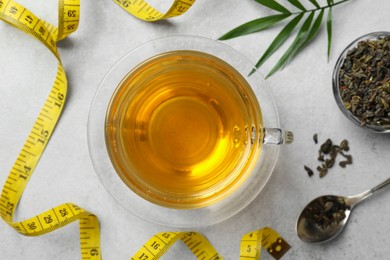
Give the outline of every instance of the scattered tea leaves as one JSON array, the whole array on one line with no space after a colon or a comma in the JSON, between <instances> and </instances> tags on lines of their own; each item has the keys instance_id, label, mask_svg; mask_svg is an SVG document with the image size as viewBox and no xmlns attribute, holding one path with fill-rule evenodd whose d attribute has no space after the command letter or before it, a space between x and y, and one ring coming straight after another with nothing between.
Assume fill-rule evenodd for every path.
<instances>
[{"instance_id":1,"label":"scattered tea leaves","mask_svg":"<svg viewBox=\"0 0 390 260\"><path fill-rule=\"evenodd\" d=\"M322 178L328 174L329 169L335 165L338 155L340 155L346 159L338 163L343 168L352 163L352 156L344 153L349 151L349 142L345 139L341 141L340 145L335 145L329 137L325 142L321 144L318 152L318 156L317 160L321 163L319 164L316 169L319 173L319 177ZM308 171L311 170L308 166L304 166L305 171L308 173L309 177L313 175ZM314 134L313 139L316 144L318 143L318 134Z\"/></svg>"}]
</instances>

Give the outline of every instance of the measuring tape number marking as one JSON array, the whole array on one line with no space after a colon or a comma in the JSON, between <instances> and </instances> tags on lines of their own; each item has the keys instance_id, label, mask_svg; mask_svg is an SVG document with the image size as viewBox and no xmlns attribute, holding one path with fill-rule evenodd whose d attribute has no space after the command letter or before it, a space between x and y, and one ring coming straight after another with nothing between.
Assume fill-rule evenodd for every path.
<instances>
[{"instance_id":1,"label":"measuring tape number marking","mask_svg":"<svg viewBox=\"0 0 390 260\"><path fill-rule=\"evenodd\" d=\"M172 4L170 8L166 13L162 13L157 10L150 5L144 0L112 0L117 4L126 11L131 14L142 20L147 21L156 21L177 16L185 13L193 4L196 0L175 0Z\"/></svg>"}]
</instances>

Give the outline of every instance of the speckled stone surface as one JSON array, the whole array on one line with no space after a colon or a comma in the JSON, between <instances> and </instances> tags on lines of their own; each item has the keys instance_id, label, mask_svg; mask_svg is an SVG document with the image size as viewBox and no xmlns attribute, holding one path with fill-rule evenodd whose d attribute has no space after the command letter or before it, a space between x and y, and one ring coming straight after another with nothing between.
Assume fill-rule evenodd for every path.
<instances>
[{"instance_id":1,"label":"speckled stone surface","mask_svg":"<svg viewBox=\"0 0 390 260\"><path fill-rule=\"evenodd\" d=\"M350 195L366 190L389 177L390 136L370 133L355 126L342 115L334 101L331 82L333 68L340 53L355 38L374 31L390 30L389 0L364 1L352 0L334 9L333 40L332 53L328 61L326 53L326 29L322 28L317 38L282 71L267 79L277 102L282 127L294 131L295 144L282 147L275 170L265 189L247 208L227 221L205 228L196 229L205 235L225 259L238 259L240 238L244 233L266 226L274 227L293 246L283 259L388 259L390 252L388 244L390 229L390 192L383 193L356 208L346 229L336 240L320 245L311 245L300 242L295 233L295 221L302 207L316 196L330 193ZM181 17L158 23L145 23L129 15L108 0L102 1L82 1L80 28L71 37L58 45L69 82L69 96L64 112L49 144L23 196L16 215L20 221L65 202L73 202L97 214L101 222L101 242L103 259L129 259L154 233L172 229L148 223L130 214L113 200L98 179L90 160L87 142L87 123L89 110L94 94L107 71L125 53L145 42L167 35L197 35L215 39L230 29L249 20L273 13L252 0L238 1L231 0L215 1L198 0L190 11ZM0 135L0 183L4 183L6 177L49 90L56 73L56 59L42 44L0 21ZM72 224L62 229L40 237L22 237L0 220L0 259L80 259L78 225ZM317 148L312 139L313 133L318 133L320 142L329 137L338 142L345 138L349 140L354 163L345 169L335 166L323 180L316 176L309 178L303 169L304 164L315 168ZM281 27L226 42L255 63ZM57 15L56 2L24 0L20 2L40 16L55 24ZM162 259L195 259L183 245L178 242ZM267 72L281 54L271 58L260 71ZM262 259L272 259L265 251Z\"/></svg>"}]
</instances>

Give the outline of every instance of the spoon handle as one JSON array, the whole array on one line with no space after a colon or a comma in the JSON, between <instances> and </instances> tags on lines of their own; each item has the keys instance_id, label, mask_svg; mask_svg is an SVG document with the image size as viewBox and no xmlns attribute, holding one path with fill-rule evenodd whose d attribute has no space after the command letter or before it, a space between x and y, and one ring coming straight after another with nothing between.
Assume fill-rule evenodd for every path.
<instances>
[{"instance_id":1,"label":"spoon handle","mask_svg":"<svg viewBox=\"0 0 390 260\"><path fill-rule=\"evenodd\" d=\"M388 178L388 179L371 189L359 194L355 196L351 197L351 202L352 206L354 206L360 202L373 195L384 188L390 185L390 178Z\"/></svg>"}]
</instances>

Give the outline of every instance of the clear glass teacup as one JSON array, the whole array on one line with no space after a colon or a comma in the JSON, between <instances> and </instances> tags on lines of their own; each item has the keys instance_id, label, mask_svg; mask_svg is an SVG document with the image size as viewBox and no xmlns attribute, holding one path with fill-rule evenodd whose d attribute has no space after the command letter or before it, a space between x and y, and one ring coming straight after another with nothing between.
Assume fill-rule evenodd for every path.
<instances>
[{"instance_id":1,"label":"clear glass teacup","mask_svg":"<svg viewBox=\"0 0 390 260\"><path fill-rule=\"evenodd\" d=\"M280 130L277 111L272 95L266 83L259 73L247 77L253 66L237 52L224 44L204 38L189 36L173 36L150 42L132 51L123 57L106 76L98 90L91 108L88 129L89 145L92 160L100 179L111 195L130 212L152 222L170 226L188 227L212 224L223 220L235 214L252 201L264 186L271 175L278 155L278 144L289 143L293 140L292 132Z\"/></svg>"}]
</instances>

